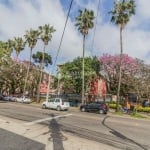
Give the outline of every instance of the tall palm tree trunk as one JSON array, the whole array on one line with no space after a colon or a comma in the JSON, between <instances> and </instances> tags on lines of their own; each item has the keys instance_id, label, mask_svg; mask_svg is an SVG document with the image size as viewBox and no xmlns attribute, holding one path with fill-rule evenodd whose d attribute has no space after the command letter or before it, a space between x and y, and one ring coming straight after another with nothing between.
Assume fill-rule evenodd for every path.
<instances>
[{"instance_id":1,"label":"tall palm tree trunk","mask_svg":"<svg viewBox=\"0 0 150 150\"><path fill-rule=\"evenodd\" d=\"M48 101L49 95L50 86L51 80L51 74L49 72L48 82L48 86L46 98L46 101Z\"/></svg>"},{"instance_id":2,"label":"tall palm tree trunk","mask_svg":"<svg viewBox=\"0 0 150 150\"><path fill-rule=\"evenodd\" d=\"M37 101L38 102L40 102L40 87L42 79L42 76L43 72L42 72L44 65L44 59L45 49L46 45L44 43L44 46L43 53L41 66L40 71L40 78L38 88Z\"/></svg>"},{"instance_id":3,"label":"tall palm tree trunk","mask_svg":"<svg viewBox=\"0 0 150 150\"><path fill-rule=\"evenodd\" d=\"M82 104L84 104L84 91L85 93L84 86L84 81L85 83L84 79L85 75L83 74L85 74L84 69L84 62L85 48L85 35L83 35L83 52L82 65Z\"/></svg>"},{"instance_id":4,"label":"tall palm tree trunk","mask_svg":"<svg viewBox=\"0 0 150 150\"><path fill-rule=\"evenodd\" d=\"M43 64L41 63L40 76L39 84L38 85L38 89L37 98L37 102L40 102L40 88L42 77L42 72Z\"/></svg>"},{"instance_id":5,"label":"tall palm tree trunk","mask_svg":"<svg viewBox=\"0 0 150 150\"><path fill-rule=\"evenodd\" d=\"M119 68L119 78L118 85L117 96L117 100L116 111L118 112L119 111L119 107L120 95L120 91L121 81L122 67L122 59L123 49L122 36L122 31L123 29L121 25L120 30L120 55Z\"/></svg>"},{"instance_id":6,"label":"tall palm tree trunk","mask_svg":"<svg viewBox=\"0 0 150 150\"><path fill-rule=\"evenodd\" d=\"M30 53L30 57L29 64L27 68L27 72L24 85L23 94L24 96L25 94L26 87L27 85L27 81L29 74L29 72L31 64L32 53L32 49L31 47Z\"/></svg>"},{"instance_id":7,"label":"tall palm tree trunk","mask_svg":"<svg viewBox=\"0 0 150 150\"><path fill-rule=\"evenodd\" d=\"M16 59L18 62L19 53L17 53L16 55Z\"/></svg>"}]
</instances>

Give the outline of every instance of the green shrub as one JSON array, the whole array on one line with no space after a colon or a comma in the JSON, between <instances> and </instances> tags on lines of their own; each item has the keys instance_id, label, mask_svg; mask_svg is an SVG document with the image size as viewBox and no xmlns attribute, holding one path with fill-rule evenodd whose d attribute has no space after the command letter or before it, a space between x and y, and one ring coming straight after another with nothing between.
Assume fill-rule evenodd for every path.
<instances>
[{"instance_id":1,"label":"green shrub","mask_svg":"<svg viewBox=\"0 0 150 150\"><path fill-rule=\"evenodd\" d=\"M110 103L108 104L109 108L114 109L116 109L116 104L112 104ZM122 107L122 105L119 105L119 109L123 108Z\"/></svg>"},{"instance_id":2,"label":"green shrub","mask_svg":"<svg viewBox=\"0 0 150 150\"><path fill-rule=\"evenodd\" d=\"M142 114L136 113L135 112L131 114L132 117L139 118L145 118L147 117L140 115Z\"/></svg>"},{"instance_id":3,"label":"green shrub","mask_svg":"<svg viewBox=\"0 0 150 150\"><path fill-rule=\"evenodd\" d=\"M138 112L145 112L150 113L150 107L145 107L139 106L137 109Z\"/></svg>"},{"instance_id":4,"label":"green shrub","mask_svg":"<svg viewBox=\"0 0 150 150\"><path fill-rule=\"evenodd\" d=\"M116 104L116 102L115 101L112 101L108 102L108 104Z\"/></svg>"},{"instance_id":5,"label":"green shrub","mask_svg":"<svg viewBox=\"0 0 150 150\"><path fill-rule=\"evenodd\" d=\"M145 112L150 113L150 107L146 107L138 106L137 108L135 107L134 110L135 112L136 110L137 109L138 112ZM110 103L108 104L109 108L114 109L116 109L116 104L112 103ZM122 105L119 105L119 109L123 108L122 107Z\"/></svg>"}]
</instances>

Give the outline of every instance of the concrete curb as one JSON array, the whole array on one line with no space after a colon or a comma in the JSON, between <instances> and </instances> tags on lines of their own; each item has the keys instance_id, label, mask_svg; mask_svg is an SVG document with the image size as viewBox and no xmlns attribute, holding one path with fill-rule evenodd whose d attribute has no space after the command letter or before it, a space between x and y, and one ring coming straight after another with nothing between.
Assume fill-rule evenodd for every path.
<instances>
[{"instance_id":1,"label":"concrete curb","mask_svg":"<svg viewBox=\"0 0 150 150\"><path fill-rule=\"evenodd\" d=\"M108 113L108 115L114 116L117 117L125 118L136 119L146 120L150 120L150 114L148 113L149 114L145 113L138 113L140 114L144 117L146 118L140 118L132 117L132 116L128 114L124 114L120 115L119 114L115 114L115 111L112 109L110 109ZM69 111L74 112L80 112L80 111L79 107L70 107ZM28 105L36 107L41 108L42 104L40 103L32 103Z\"/></svg>"}]
</instances>

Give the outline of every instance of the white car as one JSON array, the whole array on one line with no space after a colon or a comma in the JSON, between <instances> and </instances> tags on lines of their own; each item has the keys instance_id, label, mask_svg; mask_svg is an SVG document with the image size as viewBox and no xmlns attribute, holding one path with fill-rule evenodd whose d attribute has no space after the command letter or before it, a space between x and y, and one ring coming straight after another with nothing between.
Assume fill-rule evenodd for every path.
<instances>
[{"instance_id":1,"label":"white car","mask_svg":"<svg viewBox=\"0 0 150 150\"><path fill-rule=\"evenodd\" d=\"M29 103L31 103L31 99L29 97L23 96L21 97L16 98L16 102Z\"/></svg>"},{"instance_id":2,"label":"white car","mask_svg":"<svg viewBox=\"0 0 150 150\"><path fill-rule=\"evenodd\" d=\"M15 102L16 101L16 97L10 96L4 96L4 100L6 101Z\"/></svg>"},{"instance_id":3,"label":"white car","mask_svg":"<svg viewBox=\"0 0 150 150\"><path fill-rule=\"evenodd\" d=\"M68 110L70 106L70 104L68 100L67 99L59 98L53 98L49 99L49 100L42 103L42 108L46 108L55 109L58 111L63 110Z\"/></svg>"}]
</instances>

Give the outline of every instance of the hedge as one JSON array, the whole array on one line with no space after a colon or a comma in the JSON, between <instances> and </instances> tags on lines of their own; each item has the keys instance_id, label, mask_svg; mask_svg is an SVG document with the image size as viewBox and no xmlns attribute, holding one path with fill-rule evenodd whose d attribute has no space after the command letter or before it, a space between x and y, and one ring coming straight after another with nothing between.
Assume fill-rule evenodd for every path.
<instances>
[{"instance_id":1,"label":"hedge","mask_svg":"<svg viewBox=\"0 0 150 150\"><path fill-rule=\"evenodd\" d=\"M138 106L137 109L138 112L145 112L150 113L150 107L146 107ZM116 109L116 104L112 104L110 103L108 104L109 108L114 109ZM122 105L119 105L119 109L123 108L122 107Z\"/></svg>"},{"instance_id":2,"label":"hedge","mask_svg":"<svg viewBox=\"0 0 150 150\"><path fill-rule=\"evenodd\" d=\"M139 106L137 109L138 112L145 112L150 113L150 107L145 107Z\"/></svg>"}]
</instances>

